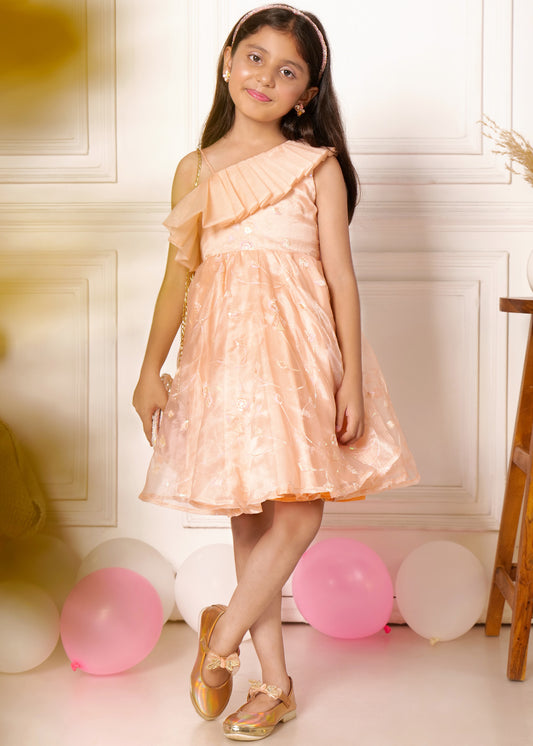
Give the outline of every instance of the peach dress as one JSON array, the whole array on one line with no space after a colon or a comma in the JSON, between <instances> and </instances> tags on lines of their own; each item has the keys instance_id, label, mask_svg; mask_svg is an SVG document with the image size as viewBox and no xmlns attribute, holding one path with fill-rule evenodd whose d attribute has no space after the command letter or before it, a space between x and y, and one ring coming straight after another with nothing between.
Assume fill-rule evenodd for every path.
<instances>
[{"instance_id":1,"label":"peach dress","mask_svg":"<svg viewBox=\"0 0 533 746\"><path fill-rule=\"evenodd\" d=\"M353 445L339 445L335 432L335 393L344 374L328 289L320 260L313 170L333 153L327 148L315 148L299 141L289 141L214 173L180 201L166 220L171 242L177 249L176 260L195 272L189 291L187 320L182 355L162 419L141 500L194 512L232 516L261 512L264 500L354 500L385 489L417 483L417 470L391 405L386 385L372 350L363 342L363 380L365 403L365 436Z\"/></svg>"}]
</instances>

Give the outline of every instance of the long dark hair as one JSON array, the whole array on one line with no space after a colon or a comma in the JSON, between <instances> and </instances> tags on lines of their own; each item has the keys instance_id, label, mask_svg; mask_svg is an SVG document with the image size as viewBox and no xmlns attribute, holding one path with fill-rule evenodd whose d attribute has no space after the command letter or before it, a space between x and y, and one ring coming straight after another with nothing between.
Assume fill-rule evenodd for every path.
<instances>
[{"instance_id":1,"label":"long dark hair","mask_svg":"<svg viewBox=\"0 0 533 746\"><path fill-rule=\"evenodd\" d=\"M276 30L291 34L295 40L299 52L308 65L310 74L309 87L318 86L318 93L306 106L305 115L299 118L293 109L282 118L281 129L283 136L290 140L302 140L315 147L325 146L334 148L342 171L347 190L347 203L349 220L351 221L359 195L359 181L349 155L344 128L337 98L332 82L329 46L324 28L316 16L306 12L306 16L320 29L328 48L328 59L321 78L319 77L323 56L322 46L315 29L304 16L294 14L289 5L287 9L278 7L266 8L252 15L241 24L232 46L233 36L237 23L226 39L218 61L216 86L213 103L202 133L201 147L205 148L221 139L233 126L235 115L235 107L228 90L228 86L222 79L224 64L224 51L229 45L235 50L240 42L266 25Z\"/></svg>"}]
</instances>

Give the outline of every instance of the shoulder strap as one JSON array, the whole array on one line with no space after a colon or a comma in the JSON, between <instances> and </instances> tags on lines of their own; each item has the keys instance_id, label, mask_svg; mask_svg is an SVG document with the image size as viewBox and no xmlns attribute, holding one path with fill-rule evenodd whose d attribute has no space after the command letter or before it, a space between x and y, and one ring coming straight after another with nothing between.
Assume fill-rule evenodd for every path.
<instances>
[{"instance_id":1,"label":"shoulder strap","mask_svg":"<svg viewBox=\"0 0 533 746\"><path fill-rule=\"evenodd\" d=\"M198 147L196 153L197 151L197 171L195 180L194 185L195 189L198 186L201 172L202 164L202 155L200 147Z\"/></svg>"},{"instance_id":2,"label":"shoulder strap","mask_svg":"<svg viewBox=\"0 0 533 746\"><path fill-rule=\"evenodd\" d=\"M180 344L178 354L178 370L180 365L184 342L185 331L186 327L188 311L188 299L189 287L195 272L188 272L186 279L184 300L182 312L180 335ZM202 154L199 146L197 149L197 169L194 188L198 187L202 166Z\"/></svg>"}]
</instances>

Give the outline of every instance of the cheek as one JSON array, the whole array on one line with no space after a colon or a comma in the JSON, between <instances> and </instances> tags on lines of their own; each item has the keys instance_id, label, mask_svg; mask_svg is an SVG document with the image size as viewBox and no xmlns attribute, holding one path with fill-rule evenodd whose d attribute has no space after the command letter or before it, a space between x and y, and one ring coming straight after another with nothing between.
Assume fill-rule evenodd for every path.
<instances>
[{"instance_id":1,"label":"cheek","mask_svg":"<svg viewBox=\"0 0 533 746\"><path fill-rule=\"evenodd\" d=\"M291 86L287 86L283 91L283 96L284 100L290 104L291 102L296 103L299 99L303 92L300 87Z\"/></svg>"},{"instance_id":2,"label":"cheek","mask_svg":"<svg viewBox=\"0 0 533 746\"><path fill-rule=\"evenodd\" d=\"M238 75L243 75L248 74L250 66L251 66L246 58L233 58L231 65L231 71Z\"/></svg>"}]
</instances>

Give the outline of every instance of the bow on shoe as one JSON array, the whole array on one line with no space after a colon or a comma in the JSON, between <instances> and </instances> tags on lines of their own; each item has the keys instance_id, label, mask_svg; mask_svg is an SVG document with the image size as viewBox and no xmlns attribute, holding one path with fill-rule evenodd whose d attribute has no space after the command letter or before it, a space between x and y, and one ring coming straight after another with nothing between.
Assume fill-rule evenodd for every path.
<instances>
[{"instance_id":1,"label":"bow on shoe","mask_svg":"<svg viewBox=\"0 0 533 746\"><path fill-rule=\"evenodd\" d=\"M250 680L251 686L249 692L249 696L252 696L258 693L263 693L267 695L273 699L279 699L283 696L283 691L278 687L274 685L266 684L260 681Z\"/></svg>"},{"instance_id":2,"label":"bow on shoe","mask_svg":"<svg viewBox=\"0 0 533 746\"><path fill-rule=\"evenodd\" d=\"M240 661L237 653L235 652L226 657L220 656L212 651L208 651L207 656L207 669L214 670L221 668L227 670L230 674L234 674L240 667Z\"/></svg>"}]
</instances>

